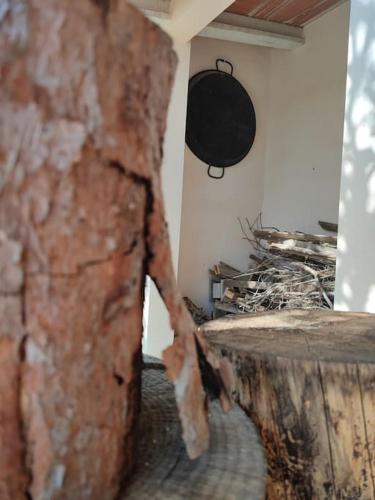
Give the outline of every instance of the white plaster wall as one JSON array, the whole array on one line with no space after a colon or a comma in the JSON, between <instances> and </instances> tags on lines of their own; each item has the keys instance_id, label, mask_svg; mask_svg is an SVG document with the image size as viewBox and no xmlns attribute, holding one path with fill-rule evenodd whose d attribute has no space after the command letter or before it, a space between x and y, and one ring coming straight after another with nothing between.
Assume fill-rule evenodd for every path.
<instances>
[{"instance_id":1,"label":"white plaster wall","mask_svg":"<svg viewBox=\"0 0 375 500\"><path fill-rule=\"evenodd\" d=\"M207 166L197 159L186 146L183 190L182 221L178 283L182 292L198 303L208 308L209 298L208 271L211 266L221 259L244 270L248 266L250 249L248 243L243 240L237 217L254 219L261 210L263 198L263 179L265 155L270 52L269 49L203 38L195 38L192 43L190 72L191 76L202 70L214 68L216 59L220 57L231 61L234 66L234 75L247 90L252 98L257 118L257 132L253 147L249 154L240 164L227 169L223 180L212 180L207 175Z\"/></svg>"},{"instance_id":2,"label":"white plaster wall","mask_svg":"<svg viewBox=\"0 0 375 500\"><path fill-rule=\"evenodd\" d=\"M351 6L346 103L345 118L345 128L341 184L338 252L335 295L336 301L335 306L336 310L365 311L375 313L375 106L375 2L366 0L354 0Z\"/></svg>"},{"instance_id":3,"label":"white plaster wall","mask_svg":"<svg viewBox=\"0 0 375 500\"><path fill-rule=\"evenodd\" d=\"M175 43L174 47L178 58L178 64L168 114L167 127L164 146L164 157L162 167L162 183L167 221L169 228L174 268L178 270L181 218L182 190L183 183L184 151L188 79L189 75L190 53L190 43L182 44ZM162 352L173 340L173 333L169 324L169 316L154 284L149 282L146 290L145 321L143 349L146 354L160 357Z\"/></svg>"},{"instance_id":4,"label":"white plaster wall","mask_svg":"<svg viewBox=\"0 0 375 500\"><path fill-rule=\"evenodd\" d=\"M343 123L344 117L349 1L305 27L306 45L293 51L271 51L267 147L263 212L263 220L264 224L292 230L296 229L311 232L323 232L318 225L318 219L337 223L339 202Z\"/></svg>"},{"instance_id":5,"label":"white plaster wall","mask_svg":"<svg viewBox=\"0 0 375 500\"><path fill-rule=\"evenodd\" d=\"M182 220L178 282L182 292L207 309L209 305L208 269L221 259L244 270L249 264L249 244L242 240L237 217L253 219L262 211L264 224L292 230L296 229L312 232L322 232L317 220L338 221L345 94L349 7L347 2L305 27L306 45L293 51L265 49L221 41L196 38L192 44L190 75L213 66L217 57L228 58L235 65L235 74L252 96L257 116L257 135L252 151L242 163L227 170L223 181L214 181L207 177L206 168L186 147L184 176Z\"/></svg>"}]
</instances>

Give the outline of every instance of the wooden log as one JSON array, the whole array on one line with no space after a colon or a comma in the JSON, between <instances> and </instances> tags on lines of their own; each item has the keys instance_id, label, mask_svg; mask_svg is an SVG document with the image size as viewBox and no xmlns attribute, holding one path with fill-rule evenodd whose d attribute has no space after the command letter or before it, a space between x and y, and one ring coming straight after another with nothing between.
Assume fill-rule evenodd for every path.
<instances>
[{"instance_id":1,"label":"wooden log","mask_svg":"<svg viewBox=\"0 0 375 500\"><path fill-rule=\"evenodd\" d=\"M337 237L333 236L319 235L315 235L306 233L298 232L289 232L269 230L254 230L254 236L259 239L270 241L278 241L293 240L298 241L309 242L319 244L327 244L337 246Z\"/></svg>"},{"instance_id":2,"label":"wooden log","mask_svg":"<svg viewBox=\"0 0 375 500\"><path fill-rule=\"evenodd\" d=\"M166 117L175 64L171 40L126 1L98 0L50 0L13 0L1 3L0 20L0 380L0 500L47 499L113 499L133 464L139 406L143 296L146 272L156 283L168 309L177 340L164 355L170 377L174 381L187 451L194 458L208 448L208 420L199 364L194 324L176 288L161 190L160 169ZM204 358L205 343L200 339L200 356Z\"/></svg>"},{"instance_id":3,"label":"wooden log","mask_svg":"<svg viewBox=\"0 0 375 500\"><path fill-rule=\"evenodd\" d=\"M233 302L238 298L239 294L228 288L225 289L225 290L222 298L223 302Z\"/></svg>"},{"instance_id":4,"label":"wooden log","mask_svg":"<svg viewBox=\"0 0 375 500\"><path fill-rule=\"evenodd\" d=\"M152 208L148 199L159 200L158 192L150 193L152 172L158 177L167 110L175 63L170 40L126 2L51 0L21 0L2 3L0 18L0 308L0 500L39 499L113 499L134 462L136 427L139 409L143 296L148 253L145 227Z\"/></svg>"},{"instance_id":5,"label":"wooden log","mask_svg":"<svg viewBox=\"0 0 375 500\"><path fill-rule=\"evenodd\" d=\"M224 279L226 280L222 280L222 287L224 291L227 288L238 288L241 290L250 290L255 291L260 290L264 290L269 286L267 283L255 281L254 280L236 279Z\"/></svg>"},{"instance_id":6,"label":"wooden log","mask_svg":"<svg viewBox=\"0 0 375 500\"><path fill-rule=\"evenodd\" d=\"M267 284L261 282L243 279L223 279L218 282L211 279L211 299L214 300L218 299L223 300L227 294L228 288L232 293L234 289L239 289L242 293L248 290L255 291L260 290L264 290L267 288Z\"/></svg>"},{"instance_id":7,"label":"wooden log","mask_svg":"<svg viewBox=\"0 0 375 500\"><path fill-rule=\"evenodd\" d=\"M228 313L234 314L238 312L238 309L235 305L221 302L216 300L215 302L214 300L214 307L216 310Z\"/></svg>"},{"instance_id":8,"label":"wooden log","mask_svg":"<svg viewBox=\"0 0 375 500\"><path fill-rule=\"evenodd\" d=\"M283 243L271 243L268 249L270 253L282 256L288 258L296 259L304 261L310 261L325 264L334 264L336 260L336 256L337 254L336 249L332 249L320 247L316 247L313 249L300 247Z\"/></svg>"},{"instance_id":9,"label":"wooden log","mask_svg":"<svg viewBox=\"0 0 375 500\"><path fill-rule=\"evenodd\" d=\"M369 500L375 498L375 316L369 314L298 310L256 314L221 319L204 324L202 331L212 350L233 363L235 378L233 389L239 403L258 427L268 458L268 477L267 496L268 500L293 499L356 499Z\"/></svg>"},{"instance_id":10,"label":"wooden log","mask_svg":"<svg viewBox=\"0 0 375 500\"><path fill-rule=\"evenodd\" d=\"M221 263L214 265L212 269L210 270L212 277L217 279L232 278L242 273L238 270L227 264L223 262L219 262Z\"/></svg>"},{"instance_id":11,"label":"wooden log","mask_svg":"<svg viewBox=\"0 0 375 500\"><path fill-rule=\"evenodd\" d=\"M321 228L327 231L337 233L338 231L338 224L334 223L327 222L323 221L319 221L319 226L320 224Z\"/></svg>"}]
</instances>

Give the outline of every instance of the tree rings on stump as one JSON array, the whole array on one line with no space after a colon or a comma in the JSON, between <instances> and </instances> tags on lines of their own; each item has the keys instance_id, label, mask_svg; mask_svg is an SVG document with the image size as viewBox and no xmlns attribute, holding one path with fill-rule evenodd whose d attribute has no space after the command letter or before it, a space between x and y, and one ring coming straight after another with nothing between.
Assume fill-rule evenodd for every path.
<instances>
[{"instance_id":1,"label":"tree rings on stump","mask_svg":"<svg viewBox=\"0 0 375 500\"><path fill-rule=\"evenodd\" d=\"M255 314L224 318L208 323L202 327L203 334L212 349L232 362L235 374L234 391L237 400L258 427L267 454L268 474L267 495L269 499L375 499L375 316L364 313L343 313L328 311L306 311L298 310Z\"/></svg>"}]
</instances>

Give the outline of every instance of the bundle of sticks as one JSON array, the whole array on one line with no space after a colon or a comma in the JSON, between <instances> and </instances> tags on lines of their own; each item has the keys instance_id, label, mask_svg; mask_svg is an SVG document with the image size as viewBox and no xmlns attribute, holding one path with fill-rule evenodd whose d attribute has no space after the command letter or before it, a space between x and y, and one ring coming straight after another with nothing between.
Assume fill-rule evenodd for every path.
<instances>
[{"instance_id":1,"label":"bundle of sticks","mask_svg":"<svg viewBox=\"0 0 375 500\"><path fill-rule=\"evenodd\" d=\"M222 262L211 269L212 295L216 315L228 313L255 312L267 310L289 308L316 309L332 309L334 299L335 271L337 236L316 235L299 232L292 232L280 231L275 228L262 228L259 217L255 223L251 224L246 219L246 226L240 221L241 227L244 237L252 246L253 252L250 256L253 263L251 267L247 272L243 273Z\"/></svg>"}]
</instances>

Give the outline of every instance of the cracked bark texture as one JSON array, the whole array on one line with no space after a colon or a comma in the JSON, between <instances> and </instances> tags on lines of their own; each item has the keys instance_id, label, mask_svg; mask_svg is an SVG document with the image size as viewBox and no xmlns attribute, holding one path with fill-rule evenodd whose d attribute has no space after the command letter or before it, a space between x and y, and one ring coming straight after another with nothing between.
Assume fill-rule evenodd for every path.
<instances>
[{"instance_id":1,"label":"cracked bark texture","mask_svg":"<svg viewBox=\"0 0 375 500\"><path fill-rule=\"evenodd\" d=\"M212 350L231 361L234 367L233 391L238 402L257 426L266 452L268 467L267 500L371 500L375 498L375 315L364 313L348 313L329 311L284 310L245 315L234 318L224 318L202 325L202 331Z\"/></svg>"},{"instance_id":2,"label":"cracked bark texture","mask_svg":"<svg viewBox=\"0 0 375 500\"><path fill-rule=\"evenodd\" d=\"M160 185L160 169L166 114L176 61L168 37L125 2L113 0L0 0L0 442L0 500L94 499L103 500L115 498L121 481L133 465L140 385L142 318L144 281L147 271L155 281L171 313L171 321L179 338L165 355L169 376L173 379L189 455L196 457L208 447L208 428L194 326L176 290ZM221 370L213 361L213 374Z\"/></svg>"}]
</instances>

